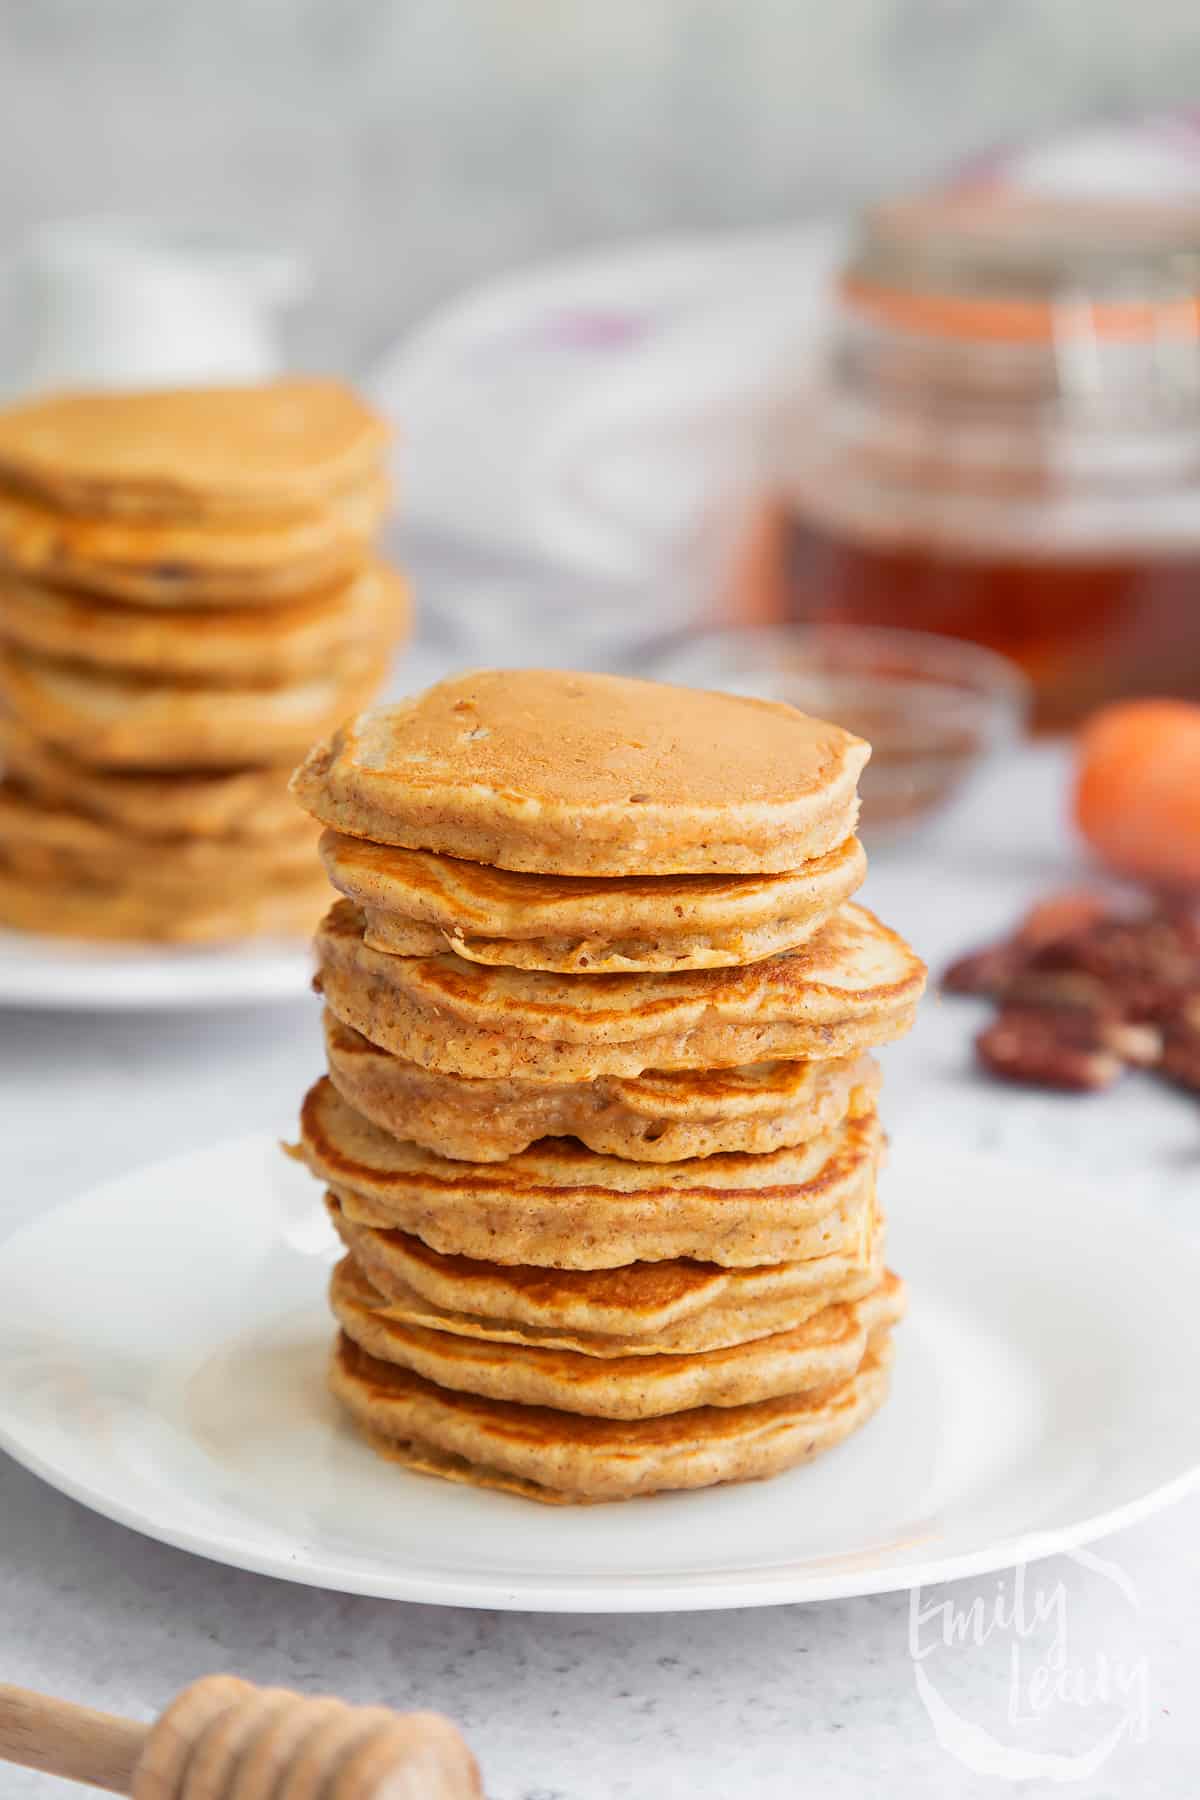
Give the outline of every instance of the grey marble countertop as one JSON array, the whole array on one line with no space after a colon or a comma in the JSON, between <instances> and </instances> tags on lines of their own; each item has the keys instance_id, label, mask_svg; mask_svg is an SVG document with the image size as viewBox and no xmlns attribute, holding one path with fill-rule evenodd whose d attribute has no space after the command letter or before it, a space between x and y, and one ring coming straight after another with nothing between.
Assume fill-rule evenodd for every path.
<instances>
[{"instance_id":1,"label":"grey marble countertop","mask_svg":"<svg viewBox=\"0 0 1200 1800\"><path fill-rule=\"evenodd\" d=\"M253 1679L372 1701L443 1708L461 1721L481 1759L491 1800L607 1800L608 1796L858 1797L883 1782L892 1795L1049 1793L1058 1783L1010 1758L996 1773L972 1772L940 1745L909 1654L910 1600L904 1595L769 1610L669 1617L544 1617L424 1608L319 1592L207 1564L97 1518L0 1458L0 1667L8 1679L144 1718L201 1673L229 1667ZM251 1012L133 1017L4 1013L0 1029L6 1179L0 1198L0 1231L125 1167L256 1127L286 1133L319 1056L314 1002ZM1098 1102L992 1088L970 1071L971 1004L930 999L914 1037L887 1054L886 1111L906 1129L937 1129L950 1141L1088 1176L1193 1232L1200 1230L1200 1115L1193 1101L1138 1077ZM1200 1495L1194 1495L1099 1547L1122 1584L1071 1558L1039 1565L1038 1579L1069 1607L1073 1655L1095 1671L1098 1657L1136 1659L1145 1683L1145 1732L1131 1730L1090 1774L1076 1761L1072 1791L1082 1796L1192 1797L1200 1779ZM955 815L910 847L876 857L866 897L937 965L1011 920L1020 903L1073 874L1061 826L1065 771L1055 752L1033 751L983 781ZM998 1734L1007 1704L1006 1646L998 1639L958 1650L952 1675L956 1710ZM1100 1700L1087 1693L1049 1705L1038 1726L1011 1726L1010 1743L1079 1754L1097 1736ZM0 1795L20 1797L71 1791L43 1777L3 1770ZM995 1599L996 1580L950 1589L959 1606Z\"/></svg>"}]
</instances>

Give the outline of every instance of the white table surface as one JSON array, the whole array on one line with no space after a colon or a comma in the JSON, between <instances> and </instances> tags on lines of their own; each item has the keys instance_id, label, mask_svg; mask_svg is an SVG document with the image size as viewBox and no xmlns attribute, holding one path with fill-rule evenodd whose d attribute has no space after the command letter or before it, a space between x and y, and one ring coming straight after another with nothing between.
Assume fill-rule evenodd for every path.
<instances>
[{"instance_id":1,"label":"white table surface","mask_svg":"<svg viewBox=\"0 0 1200 1800\"><path fill-rule=\"evenodd\" d=\"M599 1800L603 1797L862 1796L1041 1794L1059 1790L1046 1774L1023 1778L1010 1757L996 1775L972 1772L940 1745L919 1694L909 1643L909 1600L902 1595L803 1607L679 1617L546 1617L439 1610L324 1593L222 1568L148 1541L90 1514L0 1457L0 1670L6 1679L147 1718L182 1685L213 1669L365 1701L444 1708L461 1722L481 1759L491 1800ZM6 1231L80 1189L130 1166L254 1127L289 1133L300 1094L319 1066L317 1002L311 1000L269 1009L189 1016L0 1015L4 1168L0 1229ZM929 998L916 1033L887 1055L886 1113L895 1131L932 1131L1001 1156L1083 1174L1127 1193L1133 1229L1140 1209L1156 1209L1200 1231L1200 1110L1194 1100L1139 1076L1103 1099L1056 1098L987 1085L971 1072L972 1003ZM1058 1558L1030 1572L1045 1589L1061 1581L1070 1615L1070 1656L1094 1676L1098 1655L1143 1668L1148 1699L1144 1742L1126 1742L1069 1789L1080 1796L1193 1797L1200 1785L1200 1495L1195 1494L1099 1547L1126 1580ZM916 942L934 967L1011 921L1020 904L1076 872L1062 825L1064 768L1054 752L1036 751L982 782L958 813L910 848L877 856L865 898ZM938 1683L963 1718L1023 1749L1082 1753L1113 1714L1054 1698L1035 1725L1005 1725L1010 1648L1003 1633L943 1657ZM75 1791L30 1773L3 1770L0 1796L40 1796ZM995 1595L993 1578L933 1593L966 1606Z\"/></svg>"}]
</instances>

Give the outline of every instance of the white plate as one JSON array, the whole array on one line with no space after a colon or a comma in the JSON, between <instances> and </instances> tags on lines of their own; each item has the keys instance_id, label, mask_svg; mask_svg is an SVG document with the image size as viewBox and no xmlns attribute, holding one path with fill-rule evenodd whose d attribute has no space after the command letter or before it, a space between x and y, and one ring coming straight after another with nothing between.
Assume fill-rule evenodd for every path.
<instances>
[{"instance_id":1,"label":"white plate","mask_svg":"<svg viewBox=\"0 0 1200 1800\"><path fill-rule=\"evenodd\" d=\"M132 1010L156 1008L221 1006L297 998L306 992L312 975L312 955L304 941L258 940L215 946L170 946L85 942L0 929L0 1005L59 1010Z\"/></svg>"},{"instance_id":2,"label":"white plate","mask_svg":"<svg viewBox=\"0 0 1200 1800\"><path fill-rule=\"evenodd\" d=\"M308 1583L417 1601L502 1608L607 1611L742 1606L880 1591L1009 1565L1111 1531L1182 1491L1200 1464L1200 1350L1194 1324L1200 1253L1144 1214L1047 1173L903 1142L887 1174L893 1262L911 1280L912 1313L899 1334L894 1396L864 1432L811 1467L769 1482L603 1507L556 1509L421 1478L376 1458L348 1429L323 1391L322 1367L331 1332L322 1293L333 1250L315 1182L257 1136L137 1172L85 1195L11 1238L0 1259L0 1442L36 1473L96 1510L165 1541L225 1562Z\"/></svg>"}]
</instances>

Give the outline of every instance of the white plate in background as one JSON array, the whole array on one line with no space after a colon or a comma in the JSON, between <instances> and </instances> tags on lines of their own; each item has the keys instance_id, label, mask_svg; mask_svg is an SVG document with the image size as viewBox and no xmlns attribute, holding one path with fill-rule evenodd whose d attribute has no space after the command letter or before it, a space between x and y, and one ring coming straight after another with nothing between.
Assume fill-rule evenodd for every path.
<instances>
[{"instance_id":1,"label":"white plate in background","mask_svg":"<svg viewBox=\"0 0 1200 1800\"><path fill-rule=\"evenodd\" d=\"M312 954L305 941L263 939L208 946L153 945L82 941L0 929L0 1006L83 1011L194 1008L289 1000L303 996L311 984Z\"/></svg>"},{"instance_id":2,"label":"white plate in background","mask_svg":"<svg viewBox=\"0 0 1200 1800\"><path fill-rule=\"evenodd\" d=\"M911 1284L911 1314L898 1332L893 1397L862 1433L814 1464L771 1481L605 1506L548 1509L514 1497L439 1483L379 1459L354 1436L325 1392L322 1371L332 1333L323 1290L334 1251L315 1182L268 1138L254 1136L135 1172L84 1195L10 1238L0 1256L0 1443L35 1473L97 1511L164 1541L223 1562L314 1585L422 1602L553 1611L653 1611L756 1605L876 1592L1009 1566L1113 1531L1186 1489L1200 1467L1200 1343L1194 1325L1200 1251L1141 1210L1043 1169L1013 1167L990 1155L946 1152L928 1139L901 1140L886 1176L890 1258Z\"/></svg>"}]
</instances>

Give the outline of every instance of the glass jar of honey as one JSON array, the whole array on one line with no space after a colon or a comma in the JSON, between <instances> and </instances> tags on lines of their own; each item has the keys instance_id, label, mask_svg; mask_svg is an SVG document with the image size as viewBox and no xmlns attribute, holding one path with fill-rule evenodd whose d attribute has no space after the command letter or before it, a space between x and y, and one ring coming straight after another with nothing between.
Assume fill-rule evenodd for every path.
<instances>
[{"instance_id":1,"label":"glass jar of honey","mask_svg":"<svg viewBox=\"0 0 1200 1800\"><path fill-rule=\"evenodd\" d=\"M1200 208L1036 199L982 189L893 203L869 213L840 279L828 357L818 387L782 410L773 460L779 487L758 522L740 572L739 612L759 618L901 626L970 638L1013 657L1034 680L1038 724L1066 726L1102 700L1132 692L1200 696Z\"/></svg>"}]
</instances>

